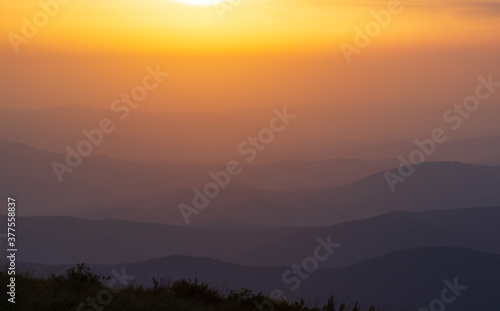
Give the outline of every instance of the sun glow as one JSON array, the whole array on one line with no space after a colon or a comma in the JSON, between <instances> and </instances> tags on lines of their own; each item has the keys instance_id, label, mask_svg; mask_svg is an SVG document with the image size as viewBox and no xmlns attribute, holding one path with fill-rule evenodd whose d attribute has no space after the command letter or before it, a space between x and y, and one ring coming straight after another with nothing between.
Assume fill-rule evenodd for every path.
<instances>
[{"instance_id":1,"label":"sun glow","mask_svg":"<svg viewBox=\"0 0 500 311\"><path fill-rule=\"evenodd\" d=\"M174 1L180 2L191 5L196 6L207 6L214 5L224 0L176 0Z\"/></svg>"}]
</instances>

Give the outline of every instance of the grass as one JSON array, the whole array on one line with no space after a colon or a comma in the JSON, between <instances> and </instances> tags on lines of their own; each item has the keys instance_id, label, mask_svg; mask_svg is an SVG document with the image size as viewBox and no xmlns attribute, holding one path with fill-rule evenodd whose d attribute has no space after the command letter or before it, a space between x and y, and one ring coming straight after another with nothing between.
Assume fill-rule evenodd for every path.
<instances>
[{"instance_id":1,"label":"grass","mask_svg":"<svg viewBox=\"0 0 500 311\"><path fill-rule=\"evenodd\" d=\"M158 281L153 279L154 286L146 288L141 286L129 286L121 288L112 288L105 286L107 278L94 274L85 264L80 264L68 270L64 275L53 275L46 279L35 278L26 273L16 276L16 304L7 301L9 296L4 293L5 298L0 301L0 310L33 311L152 311L267 311L275 310L280 311L361 311L356 304L350 306L343 304L337 307L332 297L324 307L308 308L303 301L290 303L283 300L278 301L272 300L261 293L256 294L246 289L224 293L196 280L179 280L172 282ZM9 284L9 277L5 272L0 272L0 279L2 284ZM370 307L369 311L375 311L375 307Z\"/></svg>"}]
</instances>

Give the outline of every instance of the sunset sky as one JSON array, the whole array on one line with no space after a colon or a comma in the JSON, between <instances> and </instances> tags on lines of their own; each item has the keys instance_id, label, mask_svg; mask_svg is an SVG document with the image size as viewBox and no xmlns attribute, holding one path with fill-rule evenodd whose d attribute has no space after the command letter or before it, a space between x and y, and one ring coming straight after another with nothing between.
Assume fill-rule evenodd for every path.
<instances>
[{"instance_id":1,"label":"sunset sky","mask_svg":"<svg viewBox=\"0 0 500 311\"><path fill-rule=\"evenodd\" d=\"M15 54L8 37L9 33L21 34L24 16L30 19L41 10L37 0L5 0L0 3L0 9L4 14L0 30L3 34L1 42L5 73L2 77L3 107L40 108L75 103L105 107L116 94L136 83L146 65L159 64L172 74L169 84L152 96L148 109L182 110L228 109L235 106L266 106L282 100L294 103L344 104L366 102L421 102L446 104L467 92L479 74L498 72L500 63L500 1L445 0L437 1L401 1L402 12L393 16L390 24L358 55L353 55L353 62L348 65L339 47L342 42L353 44L355 26L362 28L373 19L370 12L386 9L390 1L243 0L221 19L213 6L195 6L173 0L73 0L64 5L28 43L19 45L19 53ZM31 91L20 96L18 90L30 86Z\"/></svg>"},{"instance_id":2,"label":"sunset sky","mask_svg":"<svg viewBox=\"0 0 500 311\"><path fill-rule=\"evenodd\" d=\"M94 0L86 1L72 0L55 15L32 43L33 48L51 50L133 51L168 52L176 51L189 52L223 51L258 52L282 50L291 51L335 50L339 43L352 37L353 26L361 26L371 19L370 11L386 8L390 1L280 0L243 0L225 15L225 19L221 22L213 6L194 6L170 0ZM422 44L439 46L481 44L489 45L499 38L492 37L499 28L500 1L462 1L450 0L432 1L422 0L418 1L400 1L403 11L394 16L393 24L388 27L379 41L385 45ZM1 26L4 33L20 31L23 16L30 17L39 9L38 1L22 0L3 1L0 8L9 14Z\"/></svg>"}]
</instances>

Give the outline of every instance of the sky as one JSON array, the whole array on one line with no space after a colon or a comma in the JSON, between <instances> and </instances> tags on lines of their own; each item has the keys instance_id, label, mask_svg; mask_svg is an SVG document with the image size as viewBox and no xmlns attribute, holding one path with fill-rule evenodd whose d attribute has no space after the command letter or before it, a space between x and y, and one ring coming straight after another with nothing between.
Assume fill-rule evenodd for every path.
<instances>
[{"instance_id":1,"label":"sky","mask_svg":"<svg viewBox=\"0 0 500 311\"><path fill-rule=\"evenodd\" d=\"M32 42L36 49L61 50L161 51L165 52L180 51L184 52L209 51L286 51L294 50L303 51L326 50L351 37L353 26L366 24L371 18L370 11L385 9L391 1L279 0L242 0L220 19L214 6L193 6L170 0L66 0L68 4L62 5L39 34L40 38ZM492 44L492 36L499 25L500 2L488 0L478 2L470 0L412 1L398 1L403 10L394 16L393 25L385 29L383 41L387 44L430 44L435 45ZM22 27L22 17L32 17L40 8L38 1L24 0L8 0L1 3L2 12L8 12L7 20L2 23L2 32L15 32Z\"/></svg>"},{"instance_id":2,"label":"sky","mask_svg":"<svg viewBox=\"0 0 500 311\"><path fill-rule=\"evenodd\" d=\"M18 51L12 46L13 34L21 36L25 18L31 20L41 12L40 3L55 3L54 1L2 0L0 10L4 15L0 28L2 35L0 42L3 72L0 78L2 99L0 108L36 109L73 104L107 107L116 96L134 86L142 78L145 67L159 64L171 74L169 81L153 94L141 109L160 110L213 111L273 106L278 103L305 104L350 105L368 102L379 105L401 104L448 105L473 89L479 74L500 73L500 49L500 1L445 0L437 1L399 1L400 12L391 15L389 23L347 62L341 48L342 43L354 46L357 26L362 29L374 19L372 12L387 11L391 1L242 0L220 18L215 6L194 6L170 0L71 0L59 7L33 37L17 46Z\"/></svg>"}]
</instances>

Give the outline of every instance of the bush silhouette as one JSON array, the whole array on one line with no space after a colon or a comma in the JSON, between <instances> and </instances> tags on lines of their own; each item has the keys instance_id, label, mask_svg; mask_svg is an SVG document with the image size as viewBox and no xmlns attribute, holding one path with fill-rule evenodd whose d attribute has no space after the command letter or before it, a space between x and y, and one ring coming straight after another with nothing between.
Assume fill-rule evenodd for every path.
<instances>
[{"instance_id":1,"label":"bush silhouette","mask_svg":"<svg viewBox=\"0 0 500 311\"><path fill-rule=\"evenodd\" d=\"M141 310L158 311L253 311L259 310L256 306L272 301L275 311L360 311L357 302L352 308L343 304L337 309L332 295L328 301L322 308L317 307L313 308L306 306L303 299L292 303L282 300L274 300L260 293L256 294L252 291L244 288L224 294L219 290L197 280L179 280L172 282L153 279L153 287L131 286L116 291L111 300L105 305L99 305L98 309L105 311ZM45 279L35 278L26 273L16 276L16 303L12 304L5 299L0 300L0 310L33 311L76 311L93 310L87 304L89 300L94 301L100 291L107 290L104 280L109 279L96 274L85 264L81 263L67 270L63 275L57 276L53 275ZM0 272L0 281L7 285L9 277L6 272ZM371 307L368 311L374 311L375 307ZM269 311L265 307L262 311Z\"/></svg>"}]
</instances>

